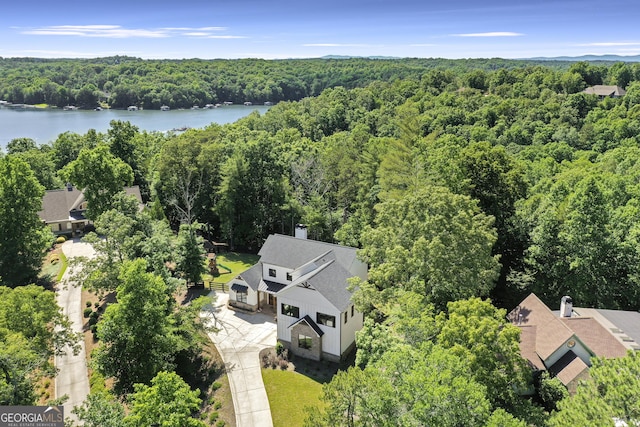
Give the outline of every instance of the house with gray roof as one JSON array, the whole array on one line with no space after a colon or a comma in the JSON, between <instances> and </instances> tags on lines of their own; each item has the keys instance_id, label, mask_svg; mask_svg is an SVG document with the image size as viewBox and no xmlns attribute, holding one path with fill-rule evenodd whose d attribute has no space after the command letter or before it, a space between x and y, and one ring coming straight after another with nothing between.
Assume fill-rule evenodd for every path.
<instances>
[{"instance_id":1,"label":"house with gray roof","mask_svg":"<svg viewBox=\"0 0 640 427\"><path fill-rule=\"evenodd\" d=\"M316 360L341 361L355 346L355 333L363 327L363 314L356 311L351 299L352 294L348 289L348 279L354 277L367 278L367 265L357 259L355 248L306 239L306 229L298 225L295 237L276 234L269 236L259 252L260 261L230 282L229 301L230 306L251 311L270 309L276 313L277 325L277 338L291 353Z\"/></svg>"},{"instance_id":2,"label":"house with gray roof","mask_svg":"<svg viewBox=\"0 0 640 427\"><path fill-rule=\"evenodd\" d=\"M522 357L528 361L531 368L538 372L548 370L552 376L557 377L573 393L579 382L586 377L593 357L616 358L625 356L627 352L640 350L640 312L573 307L573 300L568 295L562 298L559 311L553 311L532 293L507 315L509 320L521 329L520 348Z\"/></svg>"},{"instance_id":3,"label":"house with gray roof","mask_svg":"<svg viewBox=\"0 0 640 427\"><path fill-rule=\"evenodd\" d=\"M584 90L583 93L597 95L602 99L608 97L617 98L626 95L626 91L622 88L618 86L612 85L594 85Z\"/></svg>"},{"instance_id":4,"label":"house with gray roof","mask_svg":"<svg viewBox=\"0 0 640 427\"><path fill-rule=\"evenodd\" d=\"M38 212L40 219L51 228L52 232L57 235L63 234L74 235L81 233L85 226L91 222L85 216L87 205L83 191L68 183L65 188L46 191L43 197L42 204L42 210ZM140 190L138 186L124 188L125 193L132 195L142 204L142 200Z\"/></svg>"}]
</instances>

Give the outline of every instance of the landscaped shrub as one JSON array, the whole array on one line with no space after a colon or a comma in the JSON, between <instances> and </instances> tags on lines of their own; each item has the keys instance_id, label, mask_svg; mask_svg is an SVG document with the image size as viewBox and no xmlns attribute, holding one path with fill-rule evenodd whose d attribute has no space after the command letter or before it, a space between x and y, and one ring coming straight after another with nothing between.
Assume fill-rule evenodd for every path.
<instances>
[{"instance_id":1,"label":"landscaped shrub","mask_svg":"<svg viewBox=\"0 0 640 427\"><path fill-rule=\"evenodd\" d=\"M86 307L89 307L87 308L91 307L92 304L91 301L87 301L86 303Z\"/></svg>"},{"instance_id":2,"label":"landscaped shrub","mask_svg":"<svg viewBox=\"0 0 640 427\"><path fill-rule=\"evenodd\" d=\"M87 318L93 313L93 310L89 307L87 308L85 308L83 312L84 317Z\"/></svg>"},{"instance_id":3,"label":"landscaped shrub","mask_svg":"<svg viewBox=\"0 0 640 427\"><path fill-rule=\"evenodd\" d=\"M94 303L94 307L96 308L100 307L100 303L101 302L97 301Z\"/></svg>"},{"instance_id":4,"label":"landscaped shrub","mask_svg":"<svg viewBox=\"0 0 640 427\"><path fill-rule=\"evenodd\" d=\"M226 424L227 423L223 420L219 420L216 424L216 427L224 427Z\"/></svg>"},{"instance_id":5,"label":"landscaped shrub","mask_svg":"<svg viewBox=\"0 0 640 427\"><path fill-rule=\"evenodd\" d=\"M278 356L281 355L285 348L282 342L278 341L275 348L276 349L276 353Z\"/></svg>"},{"instance_id":6,"label":"landscaped shrub","mask_svg":"<svg viewBox=\"0 0 640 427\"><path fill-rule=\"evenodd\" d=\"M65 242L66 240L67 239L63 236L58 236L55 241L56 244L61 244Z\"/></svg>"},{"instance_id":7,"label":"landscaped shrub","mask_svg":"<svg viewBox=\"0 0 640 427\"><path fill-rule=\"evenodd\" d=\"M97 312L94 311L93 310L89 316L89 322L88 322L90 326L93 325L94 325L98 322L98 318L99 316Z\"/></svg>"},{"instance_id":8,"label":"landscaped shrub","mask_svg":"<svg viewBox=\"0 0 640 427\"><path fill-rule=\"evenodd\" d=\"M217 411L213 411L209 416L209 423L212 424L218 419L219 415Z\"/></svg>"},{"instance_id":9,"label":"landscaped shrub","mask_svg":"<svg viewBox=\"0 0 640 427\"><path fill-rule=\"evenodd\" d=\"M216 391L222 387L222 385L221 383L216 381L211 386L212 391Z\"/></svg>"},{"instance_id":10,"label":"landscaped shrub","mask_svg":"<svg viewBox=\"0 0 640 427\"><path fill-rule=\"evenodd\" d=\"M97 324L94 324L90 326L90 330L92 333L95 340L96 340L99 338L96 336L97 332Z\"/></svg>"},{"instance_id":11,"label":"landscaped shrub","mask_svg":"<svg viewBox=\"0 0 640 427\"><path fill-rule=\"evenodd\" d=\"M215 407L213 408L217 410L220 409L222 407L222 403L219 401L217 401L213 406Z\"/></svg>"}]
</instances>

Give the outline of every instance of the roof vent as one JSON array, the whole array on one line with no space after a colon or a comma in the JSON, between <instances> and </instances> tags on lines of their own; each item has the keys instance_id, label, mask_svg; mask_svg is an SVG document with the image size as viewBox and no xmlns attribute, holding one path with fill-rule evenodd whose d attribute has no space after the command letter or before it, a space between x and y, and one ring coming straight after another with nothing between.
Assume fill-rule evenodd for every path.
<instances>
[{"instance_id":1,"label":"roof vent","mask_svg":"<svg viewBox=\"0 0 640 427\"><path fill-rule=\"evenodd\" d=\"M560 313L560 317L564 317L569 318L572 316L573 307L572 302L572 298L569 296L564 296L561 298Z\"/></svg>"},{"instance_id":2,"label":"roof vent","mask_svg":"<svg viewBox=\"0 0 640 427\"><path fill-rule=\"evenodd\" d=\"M67 191L73 191L73 185L69 182L67 182L66 185Z\"/></svg>"}]
</instances>

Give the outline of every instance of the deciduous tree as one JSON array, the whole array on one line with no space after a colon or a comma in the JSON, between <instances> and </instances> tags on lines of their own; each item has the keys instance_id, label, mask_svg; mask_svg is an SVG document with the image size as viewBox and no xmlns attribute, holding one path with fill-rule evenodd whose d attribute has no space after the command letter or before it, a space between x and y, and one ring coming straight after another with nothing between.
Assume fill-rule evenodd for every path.
<instances>
[{"instance_id":1,"label":"deciduous tree","mask_svg":"<svg viewBox=\"0 0 640 427\"><path fill-rule=\"evenodd\" d=\"M28 165L23 161L12 156L0 157L0 228L5 231L0 234L0 284L12 286L25 285L36 279L37 274L40 269L45 251L52 241L52 235L50 231L41 221L38 214L42 207L42 198L44 194L44 189L38 182Z\"/></svg>"}]
</instances>

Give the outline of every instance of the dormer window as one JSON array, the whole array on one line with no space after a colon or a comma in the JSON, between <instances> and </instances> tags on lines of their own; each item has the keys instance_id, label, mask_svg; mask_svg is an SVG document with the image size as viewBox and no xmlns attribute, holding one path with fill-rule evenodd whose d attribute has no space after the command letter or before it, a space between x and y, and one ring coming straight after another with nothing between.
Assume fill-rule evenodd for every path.
<instances>
[{"instance_id":1,"label":"dormer window","mask_svg":"<svg viewBox=\"0 0 640 427\"><path fill-rule=\"evenodd\" d=\"M292 274L288 272L286 274L286 280L288 281L292 281Z\"/></svg>"},{"instance_id":2,"label":"dormer window","mask_svg":"<svg viewBox=\"0 0 640 427\"><path fill-rule=\"evenodd\" d=\"M272 277L276 277L276 269L269 268L268 273L269 276Z\"/></svg>"}]
</instances>

